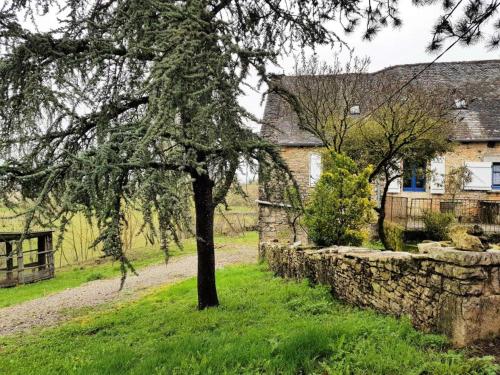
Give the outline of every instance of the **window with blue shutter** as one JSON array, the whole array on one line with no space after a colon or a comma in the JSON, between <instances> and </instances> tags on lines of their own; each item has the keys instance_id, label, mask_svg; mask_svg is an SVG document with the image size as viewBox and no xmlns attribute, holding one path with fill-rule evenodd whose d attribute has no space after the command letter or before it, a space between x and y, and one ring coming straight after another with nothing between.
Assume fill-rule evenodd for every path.
<instances>
[{"instance_id":1,"label":"window with blue shutter","mask_svg":"<svg viewBox=\"0 0 500 375\"><path fill-rule=\"evenodd\" d=\"M403 191L421 192L425 192L426 180L425 172L426 170L426 166L425 162L416 163L412 161L403 161Z\"/></svg>"},{"instance_id":2,"label":"window with blue shutter","mask_svg":"<svg viewBox=\"0 0 500 375\"><path fill-rule=\"evenodd\" d=\"M493 163L492 166L492 188L495 189L500 189L500 163Z\"/></svg>"}]
</instances>

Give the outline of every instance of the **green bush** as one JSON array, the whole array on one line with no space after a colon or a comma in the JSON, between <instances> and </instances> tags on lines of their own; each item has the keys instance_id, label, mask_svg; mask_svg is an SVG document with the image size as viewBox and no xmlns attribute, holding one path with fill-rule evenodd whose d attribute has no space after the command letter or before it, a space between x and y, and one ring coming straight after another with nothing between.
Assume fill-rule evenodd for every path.
<instances>
[{"instance_id":1,"label":"green bush","mask_svg":"<svg viewBox=\"0 0 500 375\"><path fill-rule=\"evenodd\" d=\"M404 228L398 224L388 221L384 221L384 230L386 238L388 244L390 249L394 251L404 251Z\"/></svg>"},{"instance_id":2,"label":"green bush","mask_svg":"<svg viewBox=\"0 0 500 375\"><path fill-rule=\"evenodd\" d=\"M449 231L451 226L455 220L453 213L445 213L428 211L424 213L423 218L426 233L430 239L438 241L445 240L449 238Z\"/></svg>"},{"instance_id":3,"label":"green bush","mask_svg":"<svg viewBox=\"0 0 500 375\"><path fill-rule=\"evenodd\" d=\"M371 219L373 205L370 199L371 189L368 178L372 168L359 170L353 160L343 154L332 153L325 154L323 163L325 169L316 186L306 207L306 213L304 222L310 237L319 246L342 245L349 245L358 246L362 244L364 237L362 229Z\"/></svg>"}]
</instances>

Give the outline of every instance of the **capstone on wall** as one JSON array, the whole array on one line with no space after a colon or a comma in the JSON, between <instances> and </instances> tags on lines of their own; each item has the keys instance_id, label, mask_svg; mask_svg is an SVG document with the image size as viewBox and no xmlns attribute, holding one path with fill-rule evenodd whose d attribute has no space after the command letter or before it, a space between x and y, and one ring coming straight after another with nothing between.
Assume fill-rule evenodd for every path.
<instances>
[{"instance_id":1,"label":"capstone on wall","mask_svg":"<svg viewBox=\"0 0 500 375\"><path fill-rule=\"evenodd\" d=\"M478 253L458 251L452 248L444 248L437 245L427 246L426 253L416 254L401 252L383 252L360 248L336 247L321 249L302 249L276 243L265 243L260 245L261 256L266 258L271 269L280 276L301 279L307 278L314 282L331 286L333 294L340 299L361 307L369 307L381 312L398 316L407 315L416 328L429 332L439 332L448 335L456 346L464 346L481 339L487 339L500 335L500 252L491 251Z\"/></svg>"}]
</instances>

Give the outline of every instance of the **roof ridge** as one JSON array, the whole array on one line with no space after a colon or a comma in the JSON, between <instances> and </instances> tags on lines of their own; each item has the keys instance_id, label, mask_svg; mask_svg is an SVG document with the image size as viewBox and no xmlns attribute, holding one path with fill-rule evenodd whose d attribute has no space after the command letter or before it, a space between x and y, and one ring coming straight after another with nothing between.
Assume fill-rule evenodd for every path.
<instances>
[{"instance_id":1,"label":"roof ridge","mask_svg":"<svg viewBox=\"0 0 500 375\"><path fill-rule=\"evenodd\" d=\"M453 61L431 62L425 62L415 63L401 64L391 65L375 71L371 72L371 74L383 72L389 70L396 68L403 67L415 67L421 65L429 65L427 64L436 65L444 65L448 64L450 65L455 64L464 65L490 63L500 63L500 59L488 59L484 60L465 60Z\"/></svg>"},{"instance_id":2,"label":"roof ridge","mask_svg":"<svg viewBox=\"0 0 500 375\"><path fill-rule=\"evenodd\" d=\"M500 142L500 93L498 84L500 77L500 59L490 59L486 60L453 61L435 62L429 69L425 69L429 63L402 64L364 73L368 76L375 77L379 75L400 76L404 78L418 75L421 70L426 72L419 77L423 83L434 85L450 85L471 96L482 100L471 101L469 107L460 115L461 123L453 132L454 138L460 141L469 142L483 142L489 140L494 140ZM265 120L275 128L263 126L262 135L282 146L292 146L303 147L316 146L322 142L310 134L300 129L289 107L281 107L280 100L269 100L273 95L271 94L268 98L264 115ZM291 85L295 82L300 82L298 76L290 75L280 75L273 78L287 85ZM320 75L316 78L321 79Z\"/></svg>"},{"instance_id":3,"label":"roof ridge","mask_svg":"<svg viewBox=\"0 0 500 375\"><path fill-rule=\"evenodd\" d=\"M377 70L358 73L342 73L338 75L354 74L374 75L395 69L399 68L412 67L424 66L430 64L430 68L436 65L474 65L490 63L495 63L500 64L500 59L488 59L486 60L466 60L456 61L434 62L435 63L427 62L413 63L405 64L401 64L391 65ZM277 74L272 73L273 80L279 80L289 78L294 78L312 76L314 75L309 74L283 74L285 73ZM325 74L320 77L334 76L334 74Z\"/></svg>"}]
</instances>

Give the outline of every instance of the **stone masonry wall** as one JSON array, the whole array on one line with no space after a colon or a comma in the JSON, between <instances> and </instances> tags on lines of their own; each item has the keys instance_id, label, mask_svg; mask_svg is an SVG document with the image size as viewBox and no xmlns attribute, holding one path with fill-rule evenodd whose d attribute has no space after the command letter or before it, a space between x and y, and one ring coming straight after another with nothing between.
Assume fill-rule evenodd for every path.
<instances>
[{"instance_id":1,"label":"stone masonry wall","mask_svg":"<svg viewBox=\"0 0 500 375\"><path fill-rule=\"evenodd\" d=\"M259 204L259 238L260 242L267 242L276 240L284 243L293 242L293 232L290 226L290 221L285 210L278 206ZM323 149L316 147L281 147L281 155L289 167L301 190L301 195L305 201L313 188L309 186L309 162L310 154L317 153L321 153ZM307 235L299 220L295 224L297 232L296 239L304 243L308 242ZM281 201L273 203L283 203Z\"/></svg>"},{"instance_id":2,"label":"stone masonry wall","mask_svg":"<svg viewBox=\"0 0 500 375\"><path fill-rule=\"evenodd\" d=\"M276 240L283 242L293 242L293 233L288 223L284 210L278 207L259 205L259 226L260 242L266 242ZM301 189L301 194L305 200L313 188L309 186L309 156L313 153L321 153L322 149L318 147L281 147L281 155L288 165L299 185ZM464 165L464 161L483 161L487 158L497 157L500 161L500 141L488 147L486 142L480 143L467 143L457 144L453 152L445 154L445 162L446 174L452 169ZM477 200L491 199L500 200L500 192L494 191L462 191L455 198L461 198ZM430 194L429 189L425 192L403 192L396 194L389 194L389 196L416 198L429 198L434 197L443 198L447 198L446 194ZM308 242L306 232L301 228L300 221L296 222L297 232L297 239L304 243ZM440 204L437 200L435 204Z\"/></svg>"},{"instance_id":3,"label":"stone masonry wall","mask_svg":"<svg viewBox=\"0 0 500 375\"><path fill-rule=\"evenodd\" d=\"M309 178L310 174L309 167L310 154L321 154L324 150L323 148L315 147L281 147L281 156L286 162L298 184L301 189L302 196L306 197L313 188L309 186Z\"/></svg>"},{"instance_id":4,"label":"stone masonry wall","mask_svg":"<svg viewBox=\"0 0 500 375\"><path fill-rule=\"evenodd\" d=\"M258 227L259 235L259 242L267 242L278 241L284 243L292 243L294 235L290 223L292 218L288 217L286 209L269 205L259 204L259 211ZM298 223L296 226L297 229L296 240L307 244L307 235Z\"/></svg>"},{"instance_id":5,"label":"stone masonry wall","mask_svg":"<svg viewBox=\"0 0 500 375\"><path fill-rule=\"evenodd\" d=\"M447 174L453 169L463 166L465 162L476 162L487 161L489 157L500 161L500 142L495 142L489 146L486 142L477 142L473 143L458 143L452 151L444 155L445 163L445 174ZM455 198L479 200L500 200L500 191L462 191L457 194ZM388 195L415 198L429 198L436 197L441 198L446 198L447 194L430 194L430 186L427 186L426 192L403 192L396 194L391 193Z\"/></svg>"},{"instance_id":6,"label":"stone masonry wall","mask_svg":"<svg viewBox=\"0 0 500 375\"><path fill-rule=\"evenodd\" d=\"M358 306L369 307L382 312L398 316L405 315L409 316L414 326L419 329L431 332L440 332L448 335L456 346L465 346L477 340L500 335L500 252L491 251L476 253L459 251L452 248L428 247L425 254L377 251L362 248L336 247L321 249L301 249L276 243L265 243L260 246L261 256L268 260L270 268L278 275L297 279L307 278L314 282L331 286L333 294L340 299Z\"/></svg>"},{"instance_id":7,"label":"stone masonry wall","mask_svg":"<svg viewBox=\"0 0 500 375\"><path fill-rule=\"evenodd\" d=\"M449 173L453 169L464 165L466 161L470 162L483 161L488 160L488 158L498 158L500 161L500 142L495 142L490 146L485 142L477 142L473 143L461 143L457 144L452 152L445 154L445 173ZM281 155L288 165L301 188L301 193L306 198L312 189L309 185L309 156L313 153L321 153L322 149L318 147L281 147ZM485 200L483 199L489 199L500 200L500 191L462 191L457 194L456 198ZM446 194L430 194L430 186L427 186L426 192L401 192L397 194L391 194L389 195L417 198L446 197Z\"/></svg>"}]
</instances>

